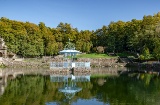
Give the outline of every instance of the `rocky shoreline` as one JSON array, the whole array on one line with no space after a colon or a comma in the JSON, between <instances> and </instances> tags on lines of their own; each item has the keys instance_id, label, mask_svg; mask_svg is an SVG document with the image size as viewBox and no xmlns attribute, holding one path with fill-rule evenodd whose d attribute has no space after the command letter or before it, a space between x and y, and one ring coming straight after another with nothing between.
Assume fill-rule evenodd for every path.
<instances>
[{"instance_id":1,"label":"rocky shoreline","mask_svg":"<svg viewBox=\"0 0 160 105\"><path fill-rule=\"evenodd\" d=\"M59 59L55 58L50 58L46 59L34 59L26 60L26 59L21 61L9 60L5 60L0 64L5 66L8 67L48 67L49 69L50 65L50 62L63 62L63 59L57 58ZM116 58L98 58L94 59L88 58L84 59L86 58L80 58L74 62L90 62L92 68L93 67L113 67L124 66L127 64L125 63L117 63L118 59Z\"/></svg>"},{"instance_id":2,"label":"rocky shoreline","mask_svg":"<svg viewBox=\"0 0 160 105\"><path fill-rule=\"evenodd\" d=\"M118 58L93 58L95 59L91 58L80 58L75 61L77 62L90 62L92 68L93 67L131 67L148 68L160 68L160 63L155 64L151 64L135 63L120 63ZM53 62L63 62L63 59L58 58L54 58L40 59L32 58L34 59L28 59L30 60L26 59L21 61L9 60L4 60L2 63L1 61L1 65L4 65L6 67L11 67L15 68L20 67L24 67L39 68L41 67L48 68L50 67L50 63Z\"/></svg>"},{"instance_id":3,"label":"rocky shoreline","mask_svg":"<svg viewBox=\"0 0 160 105\"><path fill-rule=\"evenodd\" d=\"M136 67L140 68L153 69L160 69L160 63L139 63L135 62L137 63L129 63L125 65L128 67Z\"/></svg>"}]
</instances>

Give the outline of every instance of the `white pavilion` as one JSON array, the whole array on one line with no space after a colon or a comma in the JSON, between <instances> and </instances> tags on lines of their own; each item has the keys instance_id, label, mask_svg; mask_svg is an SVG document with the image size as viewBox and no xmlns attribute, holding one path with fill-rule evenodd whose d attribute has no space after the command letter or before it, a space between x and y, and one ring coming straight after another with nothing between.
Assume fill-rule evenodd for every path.
<instances>
[{"instance_id":1,"label":"white pavilion","mask_svg":"<svg viewBox=\"0 0 160 105\"><path fill-rule=\"evenodd\" d=\"M69 43L68 41L64 49L65 50L60 51L59 53L64 55L64 61L60 62L51 62L50 65L50 69L54 69L58 68L58 69L62 68L66 68L70 69L75 68L90 68L90 62L75 62L75 60L74 60L77 54L80 54L81 52L75 49L75 45L69 41Z\"/></svg>"}]
</instances>

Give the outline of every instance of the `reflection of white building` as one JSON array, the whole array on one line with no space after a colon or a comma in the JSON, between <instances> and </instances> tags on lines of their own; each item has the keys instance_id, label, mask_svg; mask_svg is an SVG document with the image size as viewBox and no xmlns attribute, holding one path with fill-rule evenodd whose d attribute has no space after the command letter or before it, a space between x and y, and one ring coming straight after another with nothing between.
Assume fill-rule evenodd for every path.
<instances>
[{"instance_id":1,"label":"reflection of white building","mask_svg":"<svg viewBox=\"0 0 160 105\"><path fill-rule=\"evenodd\" d=\"M73 98L76 93L82 90L82 88L78 87L77 87L76 83L79 82L89 82L90 80L90 75L84 76L73 76L75 75L66 76L56 75L58 76L54 75L51 75L50 78L52 82L64 82L64 86L61 88L59 88L59 91L63 93L65 94L63 95L65 95L67 99L69 99Z\"/></svg>"},{"instance_id":2,"label":"reflection of white building","mask_svg":"<svg viewBox=\"0 0 160 105\"><path fill-rule=\"evenodd\" d=\"M64 94L68 100L69 99L70 99L74 97L75 93L76 93L82 90L83 89L75 86L64 86L66 87L59 88L59 91L63 93L64 93Z\"/></svg>"},{"instance_id":3,"label":"reflection of white building","mask_svg":"<svg viewBox=\"0 0 160 105\"><path fill-rule=\"evenodd\" d=\"M90 80L90 75L85 75L79 76L69 75L65 76L61 75L50 75L50 80L53 82L64 82L68 81L69 77L71 80L71 81L80 82L89 82Z\"/></svg>"},{"instance_id":4,"label":"reflection of white building","mask_svg":"<svg viewBox=\"0 0 160 105\"><path fill-rule=\"evenodd\" d=\"M16 71L8 70L10 71L6 70L0 69L0 96L3 95L4 92L6 87L7 87L7 83L8 79L14 79L15 78L19 75L24 75L24 72L20 71Z\"/></svg>"}]
</instances>

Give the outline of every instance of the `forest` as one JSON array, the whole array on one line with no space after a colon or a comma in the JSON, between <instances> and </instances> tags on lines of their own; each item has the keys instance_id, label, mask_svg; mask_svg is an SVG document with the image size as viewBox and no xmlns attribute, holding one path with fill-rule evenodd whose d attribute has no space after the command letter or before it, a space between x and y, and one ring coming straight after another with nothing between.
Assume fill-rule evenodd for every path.
<instances>
[{"instance_id":1,"label":"forest","mask_svg":"<svg viewBox=\"0 0 160 105\"><path fill-rule=\"evenodd\" d=\"M0 36L4 39L6 46L7 44L8 52L14 53L23 57L36 57L56 55L59 54L58 52L63 49L65 45L69 40L75 44L76 49L82 52L87 53L99 53L98 47L104 49L104 53L115 52L113 53L125 52L123 51L131 52L139 54L141 59L148 59L152 57L157 58L155 59L160 59L160 12L156 13L158 14L150 15L146 16L144 15L142 20L133 19L130 21L125 22L120 20L116 22L112 22L107 26L103 26L99 29L90 31L91 30L79 30L76 28L72 28L71 24L65 23L59 23L56 28L47 27L42 21L38 25L33 23L27 22L23 22L15 20L11 20L5 17L0 17Z\"/></svg>"}]
</instances>

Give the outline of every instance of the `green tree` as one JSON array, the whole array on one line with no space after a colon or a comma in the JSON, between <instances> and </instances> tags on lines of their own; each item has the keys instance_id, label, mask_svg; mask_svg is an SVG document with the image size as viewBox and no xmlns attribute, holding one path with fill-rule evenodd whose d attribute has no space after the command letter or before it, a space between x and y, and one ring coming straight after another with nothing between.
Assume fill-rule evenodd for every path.
<instances>
[{"instance_id":1,"label":"green tree","mask_svg":"<svg viewBox=\"0 0 160 105\"><path fill-rule=\"evenodd\" d=\"M139 56L144 56L144 58L142 57L145 61L146 60L150 59L150 54L149 50L147 46L144 46L143 50L142 51L142 55Z\"/></svg>"},{"instance_id":2,"label":"green tree","mask_svg":"<svg viewBox=\"0 0 160 105\"><path fill-rule=\"evenodd\" d=\"M153 54L156 59L158 59L158 63L159 62L160 56L160 43L157 43L153 51Z\"/></svg>"}]
</instances>

